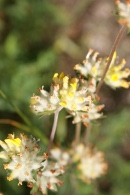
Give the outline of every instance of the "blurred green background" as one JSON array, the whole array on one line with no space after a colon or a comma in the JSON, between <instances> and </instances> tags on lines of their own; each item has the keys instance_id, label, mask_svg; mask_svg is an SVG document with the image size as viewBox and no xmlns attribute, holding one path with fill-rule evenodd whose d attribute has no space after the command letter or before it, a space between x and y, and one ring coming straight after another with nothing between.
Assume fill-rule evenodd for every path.
<instances>
[{"instance_id":1,"label":"blurred green background","mask_svg":"<svg viewBox=\"0 0 130 195\"><path fill-rule=\"evenodd\" d=\"M73 66L83 60L89 48L92 48L103 56L108 55L112 46L112 44L120 27L115 18L114 13L114 2L105 0L96 1L96 0L11 0L0 0L0 140L6 139L8 133L14 133L19 136L20 131L41 139L41 147L46 150L48 140L54 116L44 117L40 119L32 114L29 107L30 98L33 93L38 94L38 88L44 85L45 89L49 90L51 79L54 73L63 71L69 75L74 75ZM113 91L104 85L100 93L101 97L101 102L105 104L104 113L106 117L97 123L93 124L90 139L95 146L100 150L104 151L109 168L107 174L90 185L85 184L75 178L73 172L68 172L61 177L65 182L63 186L59 188L59 192L55 193L49 191L48 195L58 194L59 195L92 195L130 195L130 90L120 89ZM74 135L74 127L71 123L71 119L65 119L66 112L62 111L59 119L57 132L55 140L55 144L60 144L65 147L69 147ZM26 188L26 183L19 187L17 185L17 181L6 182L6 173L0 160L0 192L6 195L14 194L15 195L29 195L30 189ZM128 67L130 63L130 37L124 35L117 52L119 59L126 58ZM38 193L34 195L40 195L40 191Z\"/></svg>"}]
</instances>

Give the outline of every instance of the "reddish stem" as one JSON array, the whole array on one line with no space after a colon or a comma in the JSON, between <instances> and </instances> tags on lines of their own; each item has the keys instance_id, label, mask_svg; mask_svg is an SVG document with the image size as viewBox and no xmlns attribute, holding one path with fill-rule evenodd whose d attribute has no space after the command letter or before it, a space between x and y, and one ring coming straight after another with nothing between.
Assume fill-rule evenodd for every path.
<instances>
[{"instance_id":1,"label":"reddish stem","mask_svg":"<svg viewBox=\"0 0 130 195\"><path fill-rule=\"evenodd\" d=\"M98 84L96 91L96 94L98 94L104 81L104 79L110 66L113 56L114 53L119 43L124 32L126 28L125 26L122 26L116 38L111 50L109 55L107 64L105 70L99 83Z\"/></svg>"}]
</instances>

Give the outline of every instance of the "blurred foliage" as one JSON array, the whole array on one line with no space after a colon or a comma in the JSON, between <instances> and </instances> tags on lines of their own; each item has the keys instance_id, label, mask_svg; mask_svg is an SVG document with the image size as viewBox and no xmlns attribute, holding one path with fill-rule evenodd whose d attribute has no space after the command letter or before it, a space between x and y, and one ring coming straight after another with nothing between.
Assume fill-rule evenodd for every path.
<instances>
[{"instance_id":1,"label":"blurred foliage","mask_svg":"<svg viewBox=\"0 0 130 195\"><path fill-rule=\"evenodd\" d=\"M1 88L11 100L18 99L14 102L20 107L27 106L31 93L44 83L46 87L48 84L48 78L51 78L53 74L56 69L57 56L53 48L53 42L55 38L56 34L58 30L65 22L65 18L61 8L50 3L49 2L40 0L36 1L31 1L31 5L29 0L25 0L21 1L17 0L15 1L1 1L0 12L0 51L0 78ZM3 109L9 109L6 103L5 104L1 99L0 106Z\"/></svg>"},{"instance_id":2,"label":"blurred foliage","mask_svg":"<svg viewBox=\"0 0 130 195\"><path fill-rule=\"evenodd\" d=\"M54 116L44 117L40 119L31 113L29 107L29 101L32 94L37 93L37 89L44 84L45 88L49 90L51 79L54 73L62 69L67 73L73 68L71 64L79 62L87 51L87 41L90 38L81 29L86 20L89 21L88 16L82 17L87 13L91 13L90 10L96 5L95 1L85 0L79 1L37 0L0 0L0 91L0 138L3 139L10 133L14 132L18 135L21 131L41 138L41 145L44 151L46 148ZM125 96L114 95L118 93L125 94L124 91L110 92L107 102L107 107L112 107L110 103L112 99L118 100L118 105L114 107L116 110L105 110L107 117L99 121L99 123L93 124L90 139L96 147L105 152L106 157L109 167L107 175L99 179L90 185L85 184L75 178L73 170L67 170L63 176L64 184L57 193L49 192L49 195L55 194L60 195L71 195L72 193L75 195L129 195L130 193L130 108L117 107ZM55 141L56 144L68 147L73 139L74 133L74 127L70 119L65 119L66 111L61 111ZM8 182L5 177L5 171L1 162L0 164L0 180L2 181L0 185L0 190L4 195L15 194L21 195L25 194L29 194L29 190L24 183L22 187L17 187L17 181ZM128 107L128 103L126 102L123 106ZM96 33L99 25L96 25ZM102 96L108 97L105 93ZM105 27L108 31L107 23ZM40 195L40 192L34 195ZM63 68L59 67L63 64Z\"/></svg>"}]
</instances>

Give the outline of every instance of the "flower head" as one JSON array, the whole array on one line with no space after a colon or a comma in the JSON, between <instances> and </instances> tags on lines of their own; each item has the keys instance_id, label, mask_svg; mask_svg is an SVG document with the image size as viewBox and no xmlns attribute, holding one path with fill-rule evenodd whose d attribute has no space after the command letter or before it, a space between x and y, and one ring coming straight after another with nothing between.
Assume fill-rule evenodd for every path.
<instances>
[{"instance_id":1,"label":"flower head","mask_svg":"<svg viewBox=\"0 0 130 195\"><path fill-rule=\"evenodd\" d=\"M126 3L121 2L118 0L115 1L117 6L117 10L118 22L121 24L126 25L129 29L130 27L130 0L126 0Z\"/></svg>"},{"instance_id":2,"label":"flower head","mask_svg":"<svg viewBox=\"0 0 130 195\"><path fill-rule=\"evenodd\" d=\"M80 175L79 177L85 182L90 182L92 180L97 178L106 173L107 167L108 167L107 163L104 162L104 156L103 152L96 152L93 154L90 150L86 150L86 155L83 157L82 157L80 162L78 166L78 168L81 172L80 171Z\"/></svg>"},{"instance_id":3,"label":"flower head","mask_svg":"<svg viewBox=\"0 0 130 195\"><path fill-rule=\"evenodd\" d=\"M9 161L12 156L16 154L14 153L18 153L20 152L21 140L19 138L15 138L14 135L15 134L9 134L7 138L6 140L5 138L5 142L4 142L0 140L0 143L1 147L5 150L1 152L0 153L0 158L2 158L7 161Z\"/></svg>"},{"instance_id":4,"label":"flower head","mask_svg":"<svg viewBox=\"0 0 130 195\"><path fill-rule=\"evenodd\" d=\"M0 158L2 158L6 160L7 162L8 163L4 164L4 168L10 171L10 175L6 178L10 181L16 178L18 178L19 182L19 184L22 184L23 181L34 181L32 173L33 170L36 170L41 167L41 163L44 159L43 156L37 156L39 149L37 144L37 140L33 139L28 139L25 135L21 134L21 138L14 138L14 135L9 134L8 139L5 139L5 142L2 142L1 140L0 144L3 148L6 151L2 151L0 154Z\"/></svg>"},{"instance_id":5,"label":"flower head","mask_svg":"<svg viewBox=\"0 0 130 195\"><path fill-rule=\"evenodd\" d=\"M87 111L89 112L79 112L71 113L74 117L73 122L74 124L80 122L84 122L82 123L86 126L89 126L90 122L97 119L101 118L103 115L103 113L99 113L104 106L105 105L99 105L91 104L91 108Z\"/></svg>"},{"instance_id":6,"label":"flower head","mask_svg":"<svg viewBox=\"0 0 130 195\"><path fill-rule=\"evenodd\" d=\"M43 87L40 89L39 89L41 96L39 96L33 95L31 98L31 106L30 106L33 112L39 115L46 115L54 113L59 107L59 100L58 93L59 87L56 85L52 85L50 93L46 92Z\"/></svg>"},{"instance_id":7,"label":"flower head","mask_svg":"<svg viewBox=\"0 0 130 195\"><path fill-rule=\"evenodd\" d=\"M62 73L58 76L58 75L56 72L53 77L53 84L52 82L50 93L49 93L42 88L43 89L40 89L41 96L32 95L34 96L31 99L31 106L30 106L32 110L33 111L37 114L41 115L54 113L60 107L66 108L66 109L74 111L86 111L88 110L90 105L91 105L91 95L89 94L89 90L87 90L87 85L86 87L83 83L83 79L74 78L70 78Z\"/></svg>"},{"instance_id":8,"label":"flower head","mask_svg":"<svg viewBox=\"0 0 130 195\"><path fill-rule=\"evenodd\" d=\"M4 164L4 169L8 170L9 174L7 178L10 181L16 178L19 180L19 185L21 185L23 181L26 181L31 188L38 187L36 188L41 190L43 194L46 194L47 188L54 190L56 190L56 186L55 184L59 185L63 183L63 182L58 179L57 176L64 173L64 167L60 165L57 163L49 162L47 159L47 155L45 152L42 156L38 155L38 154L40 150L37 143L39 141L34 138L29 138L21 133L20 138L16 138L15 139L14 134L10 134L6 140L5 138L5 142L1 141L0 140L0 144L4 150L4 151L0 152L0 158L3 158L6 162L6 164Z\"/></svg>"},{"instance_id":9,"label":"flower head","mask_svg":"<svg viewBox=\"0 0 130 195\"><path fill-rule=\"evenodd\" d=\"M74 155L72 157L73 160L77 162L78 162L78 164L77 166L79 170L79 178L83 180L85 182L92 182L90 181L99 177L103 174L105 174L108 166L106 162L104 160L104 156L103 152L98 151L95 149L90 148L92 147L86 147L82 144L78 144L80 145L77 145L74 151Z\"/></svg>"},{"instance_id":10,"label":"flower head","mask_svg":"<svg viewBox=\"0 0 130 195\"><path fill-rule=\"evenodd\" d=\"M60 90L59 92L60 94L60 105L65 108L71 111L87 111L89 108L91 104L92 100L90 95L88 95L87 88L82 83L80 79L76 78L71 78L71 79L67 76L66 75L63 79L63 86Z\"/></svg>"},{"instance_id":11,"label":"flower head","mask_svg":"<svg viewBox=\"0 0 130 195\"><path fill-rule=\"evenodd\" d=\"M30 106L33 112L41 116L44 115L48 115L54 113L60 106L59 91L62 86L63 81L64 73L61 73L59 76L58 73L55 73L52 79L52 83L50 88L50 92L46 92L48 91L44 90L44 87L40 88L39 90L41 95L40 96L34 95L31 98L31 104Z\"/></svg>"},{"instance_id":12,"label":"flower head","mask_svg":"<svg viewBox=\"0 0 130 195\"><path fill-rule=\"evenodd\" d=\"M67 165L68 164L70 160L70 156L69 152L65 151L64 151L61 149L57 147L50 150L50 157L56 161L59 162L57 163L63 166Z\"/></svg>"},{"instance_id":13,"label":"flower head","mask_svg":"<svg viewBox=\"0 0 130 195\"><path fill-rule=\"evenodd\" d=\"M49 163L47 160L42 163L43 168L39 170L38 175L37 173L36 183L34 183L34 187L36 185L40 190L43 194L47 194L47 189L54 190L52 191L57 191L57 186L59 186L63 184L63 181L60 180L56 177L64 173L64 167L59 165L60 164L54 163Z\"/></svg>"},{"instance_id":14,"label":"flower head","mask_svg":"<svg viewBox=\"0 0 130 195\"><path fill-rule=\"evenodd\" d=\"M76 70L88 80L88 84L92 82L93 89L92 87L90 88L91 84L88 88L89 91L94 92L96 91L96 87L98 80L99 82L104 72L109 58L99 59L97 59L97 57L98 53L96 51L92 56L93 51L91 50L90 50L87 55L85 62L84 60L82 65L80 64L77 65L73 68ZM124 69L123 69L126 62L124 58L118 65L117 61L117 57L116 52L115 52L109 68L105 78L104 81L106 84L113 88L124 87L124 88L128 88L130 86L130 82L129 82L125 79L130 75L130 71L128 68Z\"/></svg>"},{"instance_id":15,"label":"flower head","mask_svg":"<svg viewBox=\"0 0 130 195\"><path fill-rule=\"evenodd\" d=\"M126 62L125 63L125 59L121 59L123 60L118 64L117 63L117 58L116 51L113 56L112 63L111 61L110 67L105 78L105 83L111 87L114 88L124 87L125 88L129 88L130 84L130 82L129 82L125 79L129 77L127 76L130 76L130 70L127 68L123 69Z\"/></svg>"},{"instance_id":16,"label":"flower head","mask_svg":"<svg viewBox=\"0 0 130 195\"><path fill-rule=\"evenodd\" d=\"M99 53L97 52L95 52L91 49L90 49L86 56L86 59L81 63L83 64L78 64L74 66L75 71L76 70L82 75L86 78L87 76L87 78L89 77L96 78L94 79L99 80L103 72L102 68L104 65L104 59L100 58L98 58Z\"/></svg>"}]
</instances>

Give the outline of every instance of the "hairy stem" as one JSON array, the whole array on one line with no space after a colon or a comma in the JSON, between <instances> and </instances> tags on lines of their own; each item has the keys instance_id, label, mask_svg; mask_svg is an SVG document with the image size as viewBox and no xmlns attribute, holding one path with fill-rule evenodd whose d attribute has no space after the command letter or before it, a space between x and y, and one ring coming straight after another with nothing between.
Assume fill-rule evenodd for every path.
<instances>
[{"instance_id":1,"label":"hairy stem","mask_svg":"<svg viewBox=\"0 0 130 195\"><path fill-rule=\"evenodd\" d=\"M57 126L57 125L59 113L61 111L62 107L60 107L54 114L54 120L51 133L49 142L47 152L48 156L50 151L55 135Z\"/></svg>"},{"instance_id":2,"label":"hairy stem","mask_svg":"<svg viewBox=\"0 0 130 195\"><path fill-rule=\"evenodd\" d=\"M108 70L112 60L113 56L114 53L119 43L124 32L126 28L125 26L122 26L116 38L111 50L109 55L107 64L105 70L99 83L98 84L96 91L96 94L98 94L104 81L104 79Z\"/></svg>"}]
</instances>

